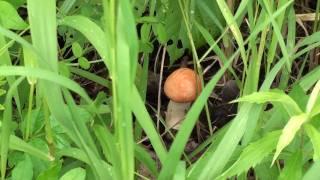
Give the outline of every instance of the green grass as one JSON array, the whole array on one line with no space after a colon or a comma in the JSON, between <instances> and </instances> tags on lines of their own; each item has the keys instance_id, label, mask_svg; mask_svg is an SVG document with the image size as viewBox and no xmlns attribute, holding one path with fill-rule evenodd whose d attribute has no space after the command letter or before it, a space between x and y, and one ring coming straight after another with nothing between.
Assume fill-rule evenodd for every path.
<instances>
[{"instance_id":1,"label":"green grass","mask_svg":"<svg viewBox=\"0 0 320 180\"><path fill-rule=\"evenodd\" d=\"M1 179L139 179L206 179L247 178L248 173L254 171L256 179L318 179L320 149L319 145L320 69L309 62L314 58L320 44L319 21L314 19L308 35L303 35L296 21L296 13L305 12L306 8L318 14L320 1L309 7L301 2L280 0L276 2L263 0L228 1L220 0L214 2L207 0L154 1L102 0L89 2L78 0L49 0L43 1L27 0L0 1L0 33L0 77L5 77L5 81L1 83L1 91L5 92L0 102L5 107L0 112L0 161ZM157 119L165 119L160 113L149 111L151 105L147 96L148 84L151 79L149 69L153 69L155 55L160 47L166 47L165 72L171 71L185 49L193 59L189 61L201 77L203 89L186 114L180 128L171 141L165 138L157 126ZM238 108L234 118L225 126L214 132L212 112L217 110L210 107L212 92L218 90L222 79L234 79L240 90L239 98L229 103L238 103ZM194 138L193 132L199 121L203 122L200 131L208 133L195 149L187 153L188 142ZM210 70L210 75L204 74L206 67L205 59L213 55L219 62L219 69L215 71ZM96 96L91 94L95 91L85 83L100 87ZM17 11L19 7L26 10L27 14ZM176 47L180 40L182 48ZM163 103L159 110L165 111ZM199 116L204 111L206 116ZM156 114L162 116L154 118Z\"/></svg>"}]
</instances>

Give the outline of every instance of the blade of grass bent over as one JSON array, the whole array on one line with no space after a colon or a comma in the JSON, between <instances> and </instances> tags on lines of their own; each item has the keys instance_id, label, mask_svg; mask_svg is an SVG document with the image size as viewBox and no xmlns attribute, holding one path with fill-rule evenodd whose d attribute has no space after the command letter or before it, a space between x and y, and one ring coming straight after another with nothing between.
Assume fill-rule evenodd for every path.
<instances>
[{"instance_id":1,"label":"blade of grass bent over","mask_svg":"<svg viewBox=\"0 0 320 180\"><path fill-rule=\"evenodd\" d=\"M131 108L137 119L137 120L149 139L159 159L162 164L164 163L167 156L167 151L163 142L153 123L153 122L145 106L136 87L134 87L132 91L132 93Z\"/></svg>"}]
</instances>

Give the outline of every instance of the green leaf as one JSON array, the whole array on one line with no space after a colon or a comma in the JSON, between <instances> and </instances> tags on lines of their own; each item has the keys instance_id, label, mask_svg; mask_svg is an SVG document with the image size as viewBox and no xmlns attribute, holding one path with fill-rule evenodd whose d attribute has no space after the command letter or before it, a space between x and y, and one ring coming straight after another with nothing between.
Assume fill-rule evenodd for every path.
<instances>
[{"instance_id":1,"label":"green leaf","mask_svg":"<svg viewBox=\"0 0 320 180\"><path fill-rule=\"evenodd\" d=\"M286 160L285 163L284 169L282 171L278 179L281 180L301 180L302 176L302 169L303 165L302 160L303 160L302 155L302 151L298 150L297 151L289 157L290 158Z\"/></svg>"},{"instance_id":2,"label":"green leaf","mask_svg":"<svg viewBox=\"0 0 320 180\"><path fill-rule=\"evenodd\" d=\"M304 113L299 115L291 117L291 118L282 131L282 133L279 139L276 150L275 155L274 155L272 164L274 163L277 158L280 154L283 149L291 143L295 136L295 135L300 129L303 123L304 123L308 120L308 116Z\"/></svg>"},{"instance_id":3,"label":"green leaf","mask_svg":"<svg viewBox=\"0 0 320 180\"><path fill-rule=\"evenodd\" d=\"M277 178L279 175L279 171L277 167L275 166L270 167L271 162L272 161L268 159L267 161L261 163L254 168L255 175L256 179L263 180L272 180L277 179Z\"/></svg>"},{"instance_id":4,"label":"green leaf","mask_svg":"<svg viewBox=\"0 0 320 180\"><path fill-rule=\"evenodd\" d=\"M132 110L136 117L138 122L143 129L150 140L153 147L161 163L164 163L166 156L167 158L167 153L166 148L163 142L161 137L157 131L153 122L144 104L138 91L136 86L134 86L131 96L132 100L130 103Z\"/></svg>"},{"instance_id":5,"label":"green leaf","mask_svg":"<svg viewBox=\"0 0 320 180\"><path fill-rule=\"evenodd\" d=\"M76 58L77 57L78 58L82 56L83 55L83 51L82 48L78 42L74 42L73 44L72 42L72 51Z\"/></svg>"},{"instance_id":6,"label":"green leaf","mask_svg":"<svg viewBox=\"0 0 320 180\"><path fill-rule=\"evenodd\" d=\"M155 161L154 161L150 155L150 153L144 148L138 145L135 145L135 157L151 172L154 177L156 177L158 173L157 170L157 165Z\"/></svg>"},{"instance_id":7,"label":"green leaf","mask_svg":"<svg viewBox=\"0 0 320 180\"><path fill-rule=\"evenodd\" d=\"M4 95L4 93L5 95L7 91L3 89L0 89L0 96Z\"/></svg>"},{"instance_id":8,"label":"green leaf","mask_svg":"<svg viewBox=\"0 0 320 180\"><path fill-rule=\"evenodd\" d=\"M59 71L59 73L64 76L67 77L71 77L71 75L70 71L69 66L66 65L66 62L65 64L62 60L61 63L60 61L58 65Z\"/></svg>"},{"instance_id":9,"label":"green leaf","mask_svg":"<svg viewBox=\"0 0 320 180\"><path fill-rule=\"evenodd\" d=\"M247 102L256 103L260 104L268 102L280 102L287 111L290 116L292 116L297 115L302 113L302 111L295 101L292 98L281 91L277 90L271 90L273 91L265 92L256 92L246 96L240 98L232 102Z\"/></svg>"},{"instance_id":10,"label":"green leaf","mask_svg":"<svg viewBox=\"0 0 320 180\"><path fill-rule=\"evenodd\" d=\"M84 90L76 83L68 78L65 77L49 71L38 68L33 68L14 66L1 66L0 69L0 75L9 76L15 75L26 76L35 77L39 79L47 80L65 87L71 89L76 92L86 100L89 102L91 100Z\"/></svg>"},{"instance_id":11,"label":"green leaf","mask_svg":"<svg viewBox=\"0 0 320 180\"><path fill-rule=\"evenodd\" d=\"M299 84L304 91L308 91L314 84L315 83L319 80L320 74L320 66L319 66L317 67L316 67L310 72L303 77L299 82ZM320 35L320 32L319 33Z\"/></svg>"},{"instance_id":12,"label":"green leaf","mask_svg":"<svg viewBox=\"0 0 320 180\"><path fill-rule=\"evenodd\" d=\"M238 26L234 17L226 2L223 0L217 0L217 3L221 10L222 14L224 17L235 39L239 46L238 48L240 49L242 60L244 64L245 72L247 69L247 57L245 49L244 42L239 26Z\"/></svg>"},{"instance_id":13,"label":"green leaf","mask_svg":"<svg viewBox=\"0 0 320 180\"><path fill-rule=\"evenodd\" d=\"M80 68L70 67L68 68L70 72L76 74L94 82L110 89L111 89L111 82L105 78L99 76L94 73L89 72L81 69Z\"/></svg>"},{"instance_id":14,"label":"green leaf","mask_svg":"<svg viewBox=\"0 0 320 180\"><path fill-rule=\"evenodd\" d=\"M318 81L314 87L310 95L306 108L306 113L310 115L310 117L312 117L316 115L320 112L319 108L320 104L319 98L320 96L319 97L320 89L320 81Z\"/></svg>"},{"instance_id":15,"label":"green leaf","mask_svg":"<svg viewBox=\"0 0 320 180\"><path fill-rule=\"evenodd\" d=\"M17 9L22 5L27 2L25 1L27 0L3 0L10 3Z\"/></svg>"},{"instance_id":16,"label":"green leaf","mask_svg":"<svg viewBox=\"0 0 320 180\"><path fill-rule=\"evenodd\" d=\"M5 109L3 105L1 103L0 105L0 110L4 110Z\"/></svg>"},{"instance_id":17,"label":"green leaf","mask_svg":"<svg viewBox=\"0 0 320 180\"><path fill-rule=\"evenodd\" d=\"M90 163L87 155L82 150L75 148L66 148L66 147L58 151L57 152L57 157L61 157L65 156L66 157L70 157L83 162L88 164Z\"/></svg>"},{"instance_id":18,"label":"green leaf","mask_svg":"<svg viewBox=\"0 0 320 180\"><path fill-rule=\"evenodd\" d=\"M185 180L186 178L186 163L184 161L180 161L176 169L175 173L173 177L173 180Z\"/></svg>"},{"instance_id":19,"label":"green leaf","mask_svg":"<svg viewBox=\"0 0 320 180\"><path fill-rule=\"evenodd\" d=\"M37 58L38 58L36 53L29 48L25 46L23 46L23 50L24 66L26 67L30 67L35 68L33 67L38 67L37 60L38 62ZM31 84L36 84L37 80L36 78L27 77L27 79L30 85Z\"/></svg>"},{"instance_id":20,"label":"green leaf","mask_svg":"<svg viewBox=\"0 0 320 180\"><path fill-rule=\"evenodd\" d=\"M24 160L19 162L15 167L12 172L12 180L32 180L33 176L33 165L29 156L27 155L25 155L25 159Z\"/></svg>"},{"instance_id":21,"label":"green leaf","mask_svg":"<svg viewBox=\"0 0 320 180\"><path fill-rule=\"evenodd\" d=\"M36 156L30 156L31 160L33 164L34 177L35 177L34 179L39 176L42 172L46 171L50 166L50 165L54 163L53 161L44 161L38 157ZM40 150L44 153L49 154L49 148L46 141L44 139L38 138L33 138L29 143L28 141L28 145L32 147L36 148Z\"/></svg>"},{"instance_id":22,"label":"green leaf","mask_svg":"<svg viewBox=\"0 0 320 180\"><path fill-rule=\"evenodd\" d=\"M58 179L60 170L61 170L61 164L62 163L58 162L56 163L46 170L41 173L37 178L36 180L54 180Z\"/></svg>"},{"instance_id":23,"label":"green leaf","mask_svg":"<svg viewBox=\"0 0 320 180\"><path fill-rule=\"evenodd\" d=\"M225 179L228 177L230 177L244 173L249 169L252 167L254 167L259 163L269 154L276 148L277 140L279 137L281 133L281 131L274 131L272 132L267 134L263 137L257 141L249 145L245 148L236 162L219 177L221 179Z\"/></svg>"},{"instance_id":24,"label":"green leaf","mask_svg":"<svg viewBox=\"0 0 320 180\"><path fill-rule=\"evenodd\" d=\"M86 171L82 168L75 168L70 170L61 177L60 180L85 180L86 176Z\"/></svg>"},{"instance_id":25,"label":"green leaf","mask_svg":"<svg viewBox=\"0 0 320 180\"><path fill-rule=\"evenodd\" d=\"M141 41L146 42L150 41L149 40L149 38L151 27L151 25L149 24L143 24L141 27L140 33Z\"/></svg>"},{"instance_id":26,"label":"green leaf","mask_svg":"<svg viewBox=\"0 0 320 180\"><path fill-rule=\"evenodd\" d=\"M21 139L13 135L10 136L9 148L15 150L16 150L27 153L33 156L40 159L48 161L53 161L54 159L47 151L42 149L38 147L34 144L31 145L25 142Z\"/></svg>"},{"instance_id":27,"label":"green leaf","mask_svg":"<svg viewBox=\"0 0 320 180\"><path fill-rule=\"evenodd\" d=\"M306 132L312 143L314 151L313 160L317 161L318 160L320 159L320 132L311 124L308 123L304 125L304 128Z\"/></svg>"},{"instance_id":28,"label":"green leaf","mask_svg":"<svg viewBox=\"0 0 320 180\"><path fill-rule=\"evenodd\" d=\"M80 57L78 60L78 62L81 68L85 69L89 69L90 68L90 64L88 60L84 57Z\"/></svg>"},{"instance_id":29,"label":"green leaf","mask_svg":"<svg viewBox=\"0 0 320 180\"><path fill-rule=\"evenodd\" d=\"M149 42L139 41L139 51L145 53L152 53L154 49L153 44Z\"/></svg>"},{"instance_id":30,"label":"green leaf","mask_svg":"<svg viewBox=\"0 0 320 180\"><path fill-rule=\"evenodd\" d=\"M14 7L9 3L4 1L0 1L0 22L2 26L9 29L20 30L26 29L28 25L26 24L18 14Z\"/></svg>"},{"instance_id":31,"label":"green leaf","mask_svg":"<svg viewBox=\"0 0 320 180\"><path fill-rule=\"evenodd\" d=\"M172 44L168 44L167 49L170 59L170 64L173 64L176 60L182 56L186 49L191 49L190 42L187 33L186 25L183 18L182 13L181 13L178 0L172 1L165 1L159 9L157 9L157 17L164 23L164 27L169 41L170 43L172 40ZM197 29L192 27L194 20L200 23L207 28L212 36L217 36L220 31L223 18L220 10L216 2L217 1L205 0L200 1L192 1L192 3L186 3L186 9L184 13L188 14L190 17L189 21L187 22L190 27L193 39L193 42L197 48L205 44L205 42L201 35ZM204 2L205 6L209 9L210 15L205 11L200 6L198 2ZM216 19L209 18L213 16Z\"/></svg>"},{"instance_id":32,"label":"green leaf","mask_svg":"<svg viewBox=\"0 0 320 180\"><path fill-rule=\"evenodd\" d=\"M168 40L167 34L165 28L163 24L160 23L155 25L156 29L155 31L159 42L162 44L165 44Z\"/></svg>"},{"instance_id":33,"label":"green leaf","mask_svg":"<svg viewBox=\"0 0 320 180\"><path fill-rule=\"evenodd\" d=\"M315 161L313 164L308 170L303 177L303 180L316 180L320 179L320 172L319 174L320 168L320 161Z\"/></svg>"},{"instance_id":34,"label":"green leaf","mask_svg":"<svg viewBox=\"0 0 320 180\"><path fill-rule=\"evenodd\" d=\"M159 19L153 16L143 16L136 19L137 24L138 23L158 23L159 21Z\"/></svg>"}]
</instances>

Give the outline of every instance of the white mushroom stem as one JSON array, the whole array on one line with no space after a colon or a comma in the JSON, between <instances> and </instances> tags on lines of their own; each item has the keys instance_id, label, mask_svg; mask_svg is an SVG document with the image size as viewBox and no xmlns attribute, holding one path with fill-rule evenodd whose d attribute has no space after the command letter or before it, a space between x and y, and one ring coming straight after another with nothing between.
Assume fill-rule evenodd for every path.
<instances>
[{"instance_id":1,"label":"white mushroom stem","mask_svg":"<svg viewBox=\"0 0 320 180\"><path fill-rule=\"evenodd\" d=\"M182 121L185 117L185 116L191 105L191 103L178 103L171 100L170 100L167 108L166 119L166 124L167 128L170 128L178 130L180 126Z\"/></svg>"}]
</instances>

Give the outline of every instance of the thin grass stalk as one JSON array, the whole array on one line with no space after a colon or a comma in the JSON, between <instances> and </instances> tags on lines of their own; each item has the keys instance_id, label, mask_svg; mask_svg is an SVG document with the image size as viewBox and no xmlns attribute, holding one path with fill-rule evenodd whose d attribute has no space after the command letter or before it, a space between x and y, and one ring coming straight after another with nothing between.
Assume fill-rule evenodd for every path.
<instances>
[{"instance_id":1,"label":"thin grass stalk","mask_svg":"<svg viewBox=\"0 0 320 180\"><path fill-rule=\"evenodd\" d=\"M188 38L190 42L191 47L194 60L194 67L197 71L199 75L202 87L203 88L204 86L203 73L198 56L194 42L191 31L191 27L190 26L191 22L188 21L187 13L185 13L184 7L181 0L178 0L180 9L184 22L185 26L187 30ZM207 102L205 105L205 109L210 135L214 134L213 133L212 123L209 111L209 108Z\"/></svg>"}]
</instances>

